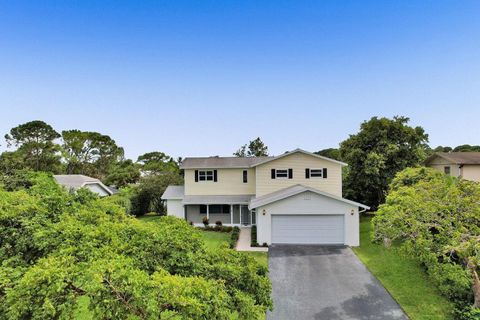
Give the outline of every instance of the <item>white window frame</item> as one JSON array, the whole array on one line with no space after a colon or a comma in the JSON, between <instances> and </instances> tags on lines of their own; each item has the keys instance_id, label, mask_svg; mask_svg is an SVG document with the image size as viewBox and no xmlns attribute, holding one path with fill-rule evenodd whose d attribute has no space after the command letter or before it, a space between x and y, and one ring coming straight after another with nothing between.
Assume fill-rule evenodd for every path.
<instances>
[{"instance_id":1,"label":"white window frame","mask_svg":"<svg viewBox=\"0 0 480 320\"><path fill-rule=\"evenodd\" d=\"M214 181L214 170L199 170L198 173L198 181Z\"/></svg>"},{"instance_id":2,"label":"white window frame","mask_svg":"<svg viewBox=\"0 0 480 320\"><path fill-rule=\"evenodd\" d=\"M314 169L310 169L310 178L323 178L323 168L312 168Z\"/></svg>"},{"instance_id":3,"label":"white window frame","mask_svg":"<svg viewBox=\"0 0 480 320\"><path fill-rule=\"evenodd\" d=\"M290 169L286 168L288 169L275 169L275 178L278 179L287 179L289 178L289 174L288 170ZM285 171L286 176L279 176L278 173L280 171Z\"/></svg>"}]
</instances>

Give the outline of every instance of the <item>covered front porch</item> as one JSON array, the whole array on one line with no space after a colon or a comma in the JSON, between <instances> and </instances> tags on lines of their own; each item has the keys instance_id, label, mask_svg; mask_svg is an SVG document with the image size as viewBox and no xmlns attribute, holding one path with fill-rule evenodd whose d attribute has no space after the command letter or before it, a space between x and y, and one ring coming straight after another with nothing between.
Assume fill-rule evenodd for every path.
<instances>
[{"instance_id":1,"label":"covered front porch","mask_svg":"<svg viewBox=\"0 0 480 320\"><path fill-rule=\"evenodd\" d=\"M209 225L215 225L219 220L223 225L230 226L247 226L256 224L256 215L255 210L252 211L248 209L248 205L244 204L189 204L184 206L186 220L197 226L203 226L203 219L206 217L209 221Z\"/></svg>"}]
</instances>

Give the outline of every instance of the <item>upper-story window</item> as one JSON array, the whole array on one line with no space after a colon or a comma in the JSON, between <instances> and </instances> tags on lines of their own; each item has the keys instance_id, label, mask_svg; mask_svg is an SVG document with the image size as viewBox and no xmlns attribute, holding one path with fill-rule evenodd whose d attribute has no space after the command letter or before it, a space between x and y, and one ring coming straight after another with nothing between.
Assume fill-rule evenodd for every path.
<instances>
[{"instance_id":1,"label":"upper-story window","mask_svg":"<svg viewBox=\"0 0 480 320\"><path fill-rule=\"evenodd\" d=\"M305 177L306 179L313 178L327 178L327 168L313 168L315 169L306 168L305 171Z\"/></svg>"},{"instance_id":2,"label":"upper-story window","mask_svg":"<svg viewBox=\"0 0 480 320\"><path fill-rule=\"evenodd\" d=\"M323 177L323 169L310 169L310 177L319 177L319 178Z\"/></svg>"},{"instance_id":3,"label":"upper-story window","mask_svg":"<svg viewBox=\"0 0 480 320\"><path fill-rule=\"evenodd\" d=\"M243 170L243 183L247 183L248 181L248 172L247 170Z\"/></svg>"},{"instance_id":4,"label":"upper-story window","mask_svg":"<svg viewBox=\"0 0 480 320\"><path fill-rule=\"evenodd\" d=\"M450 175L451 171L451 167L449 166L445 166L444 169L444 173L448 175Z\"/></svg>"},{"instance_id":5,"label":"upper-story window","mask_svg":"<svg viewBox=\"0 0 480 320\"><path fill-rule=\"evenodd\" d=\"M293 169L271 169L271 178L274 179L292 179L293 177Z\"/></svg>"},{"instance_id":6,"label":"upper-story window","mask_svg":"<svg viewBox=\"0 0 480 320\"><path fill-rule=\"evenodd\" d=\"M201 181L212 181L216 182L217 180L217 170L195 170L195 180L196 182Z\"/></svg>"}]
</instances>

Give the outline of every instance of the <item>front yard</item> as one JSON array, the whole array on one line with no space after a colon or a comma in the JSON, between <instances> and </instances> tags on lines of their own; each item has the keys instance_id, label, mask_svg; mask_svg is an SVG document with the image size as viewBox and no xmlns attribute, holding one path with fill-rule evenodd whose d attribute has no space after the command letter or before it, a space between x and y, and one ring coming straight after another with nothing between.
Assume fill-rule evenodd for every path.
<instances>
[{"instance_id":1,"label":"front yard","mask_svg":"<svg viewBox=\"0 0 480 320\"><path fill-rule=\"evenodd\" d=\"M230 237L230 233L226 233L210 231L202 231L202 235L204 238L206 245L208 249L216 249L224 243L228 244ZM252 256L261 264L268 267L268 254L265 252L244 252L244 253ZM146 215L139 218L140 221L147 223L155 223L159 218L159 216L150 215Z\"/></svg>"},{"instance_id":2,"label":"front yard","mask_svg":"<svg viewBox=\"0 0 480 320\"><path fill-rule=\"evenodd\" d=\"M394 247L387 249L381 245L371 243L370 234L372 230L371 219L366 218L361 221L360 230L360 240L361 246L353 249L357 255L367 267L379 280L401 306L407 314L412 320L443 319L453 319L450 313L453 309L453 305L447 299L442 296L428 278L421 266L415 261L400 253L399 249Z\"/></svg>"}]
</instances>

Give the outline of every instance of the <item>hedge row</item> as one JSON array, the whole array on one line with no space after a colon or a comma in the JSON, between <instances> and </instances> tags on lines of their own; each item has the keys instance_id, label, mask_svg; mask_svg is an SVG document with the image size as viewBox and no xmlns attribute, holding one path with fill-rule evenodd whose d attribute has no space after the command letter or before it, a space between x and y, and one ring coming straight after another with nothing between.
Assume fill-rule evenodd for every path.
<instances>
[{"instance_id":1,"label":"hedge row","mask_svg":"<svg viewBox=\"0 0 480 320\"><path fill-rule=\"evenodd\" d=\"M240 229L239 227L233 227L233 230L231 234L230 243L230 248L234 249L236 246L238 239L239 239Z\"/></svg>"}]
</instances>

